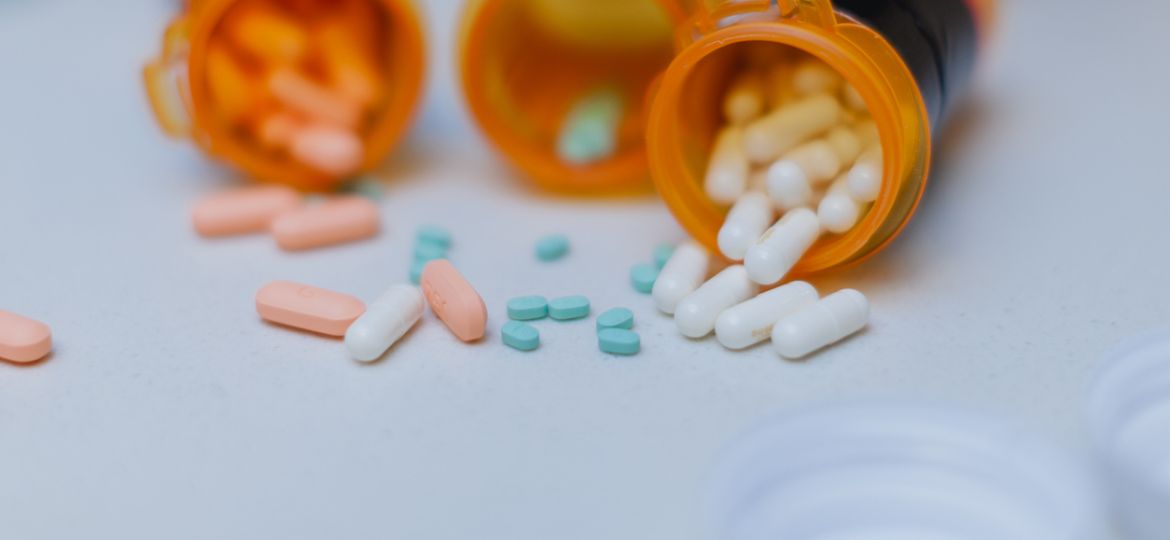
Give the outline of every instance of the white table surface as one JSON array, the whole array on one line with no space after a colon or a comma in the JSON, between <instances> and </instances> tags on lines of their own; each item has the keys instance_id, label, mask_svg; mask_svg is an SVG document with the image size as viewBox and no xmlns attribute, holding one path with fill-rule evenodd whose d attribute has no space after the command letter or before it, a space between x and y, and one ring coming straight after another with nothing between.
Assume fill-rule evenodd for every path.
<instances>
[{"instance_id":1,"label":"white table surface","mask_svg":"<svg viewBox=\"0 0 1170 540\"><path fill-rule=\"evenodd\" d=\"M1170 314L1167 149L1170 114L1170 43L1163 34L1170 4L1147 0L1111 10L1099 2L1026 1L1005 4L996 53L974 97L941 137L932 186L914 222L892 247L862 266L815 281L822 290L853 286L870 295L874 316L868 332L804 362L782 361L767 345L734 355L711 340L687 341L627 283L627 271L657 244L683 235L656 199L594 201L559 198L536 192L491 153L469 122L452 74L455 2L428 5L433 60L427 99L408 144L392 159L382 206L386 232L374 241L301 254L283 253L265 236L209 241L194 236L187 211L194 200L236 182L229 172L208 163L190 146L165 140L152 122L138 77L176 3L144 0L11 0L0 6L0 307L49 322L57 350L34 368L0 364L0 524L7 538L535 538L700 538L703 477L726 440L770 415L820 402L874 395L928 399L1010 416L1075 451L1082 451L1082 389L1096 359L1119 339L1164 326ZM444 224L456 233L452 257L483 293L492 317L488 340L470 347L457 342L431 315L383 361L367 367L348 360L342 343L260 323L252 296L265 281L288 278L371 298L406 275L412 230L424 221ZM506 299L516 294L587 294L598 311L616 305L634 309L645 350L629 360L607 357L596 350L592 321L538 323L544 344L535 355L507 350L497 337ZM534 239L547 232L566 232L573 240L572 256L554 265L535 264L530 254Z\"/></svg>"}]
</instances>

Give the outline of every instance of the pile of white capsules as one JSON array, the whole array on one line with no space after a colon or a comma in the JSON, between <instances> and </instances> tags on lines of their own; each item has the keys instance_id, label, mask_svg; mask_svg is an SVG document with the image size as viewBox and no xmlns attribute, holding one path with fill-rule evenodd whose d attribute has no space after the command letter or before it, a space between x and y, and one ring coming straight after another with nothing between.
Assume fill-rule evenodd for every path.
<instances>
[{"instance_id":1,"label":"pile of white capsules","mask_svg":"<svg viewBox=\"0 0 1170 540\"><path fill-rule=\"evenodd\" d=\"M724 95L723 113L727 123L719 131L713 144L703 188L712 201L730 207L717 238L720 252L734 263L705 282L711 256L697 244L682 245L662 269L652 292L659 311L673 315L681 334L697 339L714 331L720 343L730 349L741 349L769 338L782 357L799 358L855 333L867 324L870 305L862 293L848 288L818 300L818 292L806 282L792 282L757 295L760 288L777 285L823 234L844 234L853 228L880 192L882 170L881 146L876 128L860 95L831 68L811 57L745 69L734 80Z\"/></svg>"}]
</instances>

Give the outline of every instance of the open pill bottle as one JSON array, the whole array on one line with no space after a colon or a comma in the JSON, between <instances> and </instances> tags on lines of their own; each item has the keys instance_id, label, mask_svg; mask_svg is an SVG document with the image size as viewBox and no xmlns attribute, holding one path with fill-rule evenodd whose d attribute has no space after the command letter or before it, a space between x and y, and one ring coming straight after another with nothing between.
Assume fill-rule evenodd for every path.
<instances>
[{"instance_id":1,"label":"open pill bottle","mask_svg":"<svg viewBox=\"0 0 1170 540\"><path fill-rule=\"evenodd\" d=\"M811 57L832 69L857 93L873 122L881 149L881 184L872 205L852 228L841 234L822 236L794 267L789 277L799 277L857 262L885 247L909 221L923 194L930 166L933 132L952 109L959 95L969 85L981 39L992 19L993 0L701 0L675 2L672 13L686 12L675 33L677 52L656 89L647 129L647 148L650 168L657 189L680 223L696 239L717 253L717 236L728 208L709 199L703 188L704 173L717 131L723 123L721 100L738 71L762 48Z\"/></svg>"},{"instance_id":2,"label":"open pill bottle","mask_svg":"<svg viewBox=\"0 0 1170 540\"><path fill-rule=\"evenodd\" d=\"M354 174L376 167L400 140L414 115L424 78L425 48L415 0L191 0L166 28L160 53L143 68L144 82L150 104L162 129L174 138L189 138L207 154L224 161L259 180L290 185L305 190L329 190Z\"/></svg>"},{"instance_id":3,"label":"open pill bottle","mask_svg":"<svg viewBox=\"0 0 1170 540\"><path fill-rule=\"evenodd\" d=\"M653 82L673 58L674 23L685 15L660 0L472 0L464 10L459 48L462 86L470 112L489 141L512 164L540 186L552 190L577 193L632 191L650 187L644 131L648 113L648 99ZM585 159L568 159L558 148L558 141L576 106L592 95L601 95L601 128L612 131L600 137L611 139L605 150Z\"/></svg>"}]
</instances>

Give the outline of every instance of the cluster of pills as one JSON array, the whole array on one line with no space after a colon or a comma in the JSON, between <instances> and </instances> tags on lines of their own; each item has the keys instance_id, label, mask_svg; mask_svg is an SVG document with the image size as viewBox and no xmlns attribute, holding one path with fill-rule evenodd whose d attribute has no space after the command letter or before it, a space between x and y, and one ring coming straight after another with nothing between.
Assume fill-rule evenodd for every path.
<instances>
[{"instance_id":1,"label":"cluster of pills","mask_svg":"<svg viewBox=\"0 0 1170 540\"><path fill-rule=\"evenodd\" d=\"M667 244L661 244L656 246L653 252L653 259L652 263L639 263L630 268L630 278L633 288L638 292L645 294L651 293L659 273L674 252L674 246Z\"/></svg>"},{"instance_id":2,"label":"cluster of pills","mask_svg":"<svg viewBox=\"0 0 1170 540\"><path fill-rule=\"evenodd\" d=\"M823 234L843 234L854 228L881 190L882 151L876 127L858 93L830 67L811 57L764 66L749 66L736 77L724 96L723 112L727 122L715 138L703 187L711 201L731 206L718 235L718 249L729 260L742 261L751 280L763 285L777 284Z\"/></svg>"},{"instance_id":3,"label":"cluster of pills","mask_svg":"<svg viewBox=\"0 0 1170 540\"><path fill-rule=\"evenodd\" d=\"M303 196L287 186L266 185L234 189L206 197L195 205L191 216L195 229L202 236L215 237L265 232L270 233L280 248L291 251L305 250L365 239L375 236L381 227L378 206L364 197L353 195L332 196L314 204L308 204Z\"/></svg>"},{"instance_id":4,"label":"cluster of pills","mask_svg":"<svg viewBox=\"0 0 1170 540\"><path fill-rule=\"evenodd\" d=\"M531 295L512 298L507 304L507 314L510 320L501 329L503 342L508 346L521 351L535 350L540 344L540 332L529 322L546 318L561 321L577 320L587 317L591 310L591 303L585 296L576 295L556 298L551 301L542 296ZM617 355L632 355L640 351L640 337L633 331L634 315L629 309L619 307L605 311L595 320L599 349L604 352Z\"/></svg>"},{"instance_id":5,"label":"cluster of pills","mask_svg":"<svg viewBox=\"0 0 1170 540\"><path fill-rule=\"evenodd\" d=\"M690 241L678 247L662 269L653 287L652 294L656 306L661 312L672 315L680 333L689 338L702 338L714 332L721 345L732 350L743 349L770 338L775 349L786 358L799 358L851 335L865 327L869 316L869 305L866 297L856 290L846 289L819 299L817 290L806 282L796 281L759 293L760 284L754 281L743 264L732 264L707 279L714 258L701 246Z\"/></svg>"},{"instance_id":6,"label":"cluster of pills","mask_svg":"<svg viewBox=\"0 0 1170 540\"><path fill-rule=\"evenodd\" d=\"M477 291L447 260L439 259L427 263L421 278L421 288L407 284L393 285L367 307L360 299L346 294L288 281L275 281L264 286L256 293L255 306L261 318L272 323L333 337L343 337L351 356L358 361L370 362L379 358L422 318L425 303L459 340L472 343L484 336L487 320L486 306Z\"/></svg>"},{"instance_id":7,"label":"cluster of pills","mask_svg":"<svg viewBox=\"0 0 1170 540\"><path fill-rule=\"evenodd\" d=\"M361 134L383 101L382 52L379 41L381 19L367 0L296 1L248 0L236 2L217 30L223 38L212 40L206 57L208 92L222 123L250 139L259 150L289 158L329 176L345 176L358 170L365 156Z\"/></svg>"}]
</instances>

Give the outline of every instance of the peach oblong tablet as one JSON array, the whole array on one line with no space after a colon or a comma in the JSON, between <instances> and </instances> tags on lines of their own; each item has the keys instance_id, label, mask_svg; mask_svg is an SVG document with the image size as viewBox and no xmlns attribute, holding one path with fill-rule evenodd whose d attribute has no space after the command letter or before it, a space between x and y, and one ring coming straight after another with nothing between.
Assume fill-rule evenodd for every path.
<instances>
[{"instance_id":1,"label":"peach oblong tablet","mask_svg":"<svg viewBox=\"0 0 1170 540\"><path fill-rule=\"evenodd\" d=\"M487 310L482 298L474 288L458 271L450 262L444 259L439 259L428 262L422 273L420 283L427 301L438 318L462 341L469 342L482 338L485 332L487 319Z\"/></svg>"},{"instance_id":2,"label":"peach oblong tablet","mask_svg":"<svg viewBox=\"0 0 1170 540\"><path fill-rule=\"evenodd\" d=\"M302 197L290 187L270 185L236 189L206 197L196 204L192 213L194 227L200 235L208 237L253 233L267 230L278 215L295 209L302 205Z\"/></svg>"},{"instance_id":3,"label":"peach oblong tablet","mask_svg":"<svg viewBox=\"0 0 1170 540\"><path fill-rule=\"evenodd\" d=\"M371 237L378 233L380 220L377 206L367 199L357 196L338 196L319 204L283 214L273 221L271 231L278 245L284 250L302 250L355 241Z\"/></svg>"},{"instance_id":4,"label":"peach oblong tablet","mask_svg":"<svg viewBox=\"0 0 1170 540\"><path fill-rule=\"evenodd\" d=\"M330 336L340 337L344 335L351 323L364 313L366 307L362 301L352 296L307 285L288 281L274 281L264 286L257 292L255 300L258 314L266 321Z\"/></svg>"},{"instance_id":5,"label":"peach oblong tablet","mask_svg":"<svg viewBox=\"0 0 1170 540\"><path fill-rule=\"evenodd\" d=\"M0 310L0 359L12 362L23 363L30 363L41 359L48 355L52 348L51 329L46 325L38 321L9 312Z\"/></svg>"}]
</instances>

